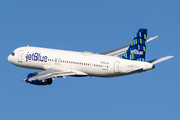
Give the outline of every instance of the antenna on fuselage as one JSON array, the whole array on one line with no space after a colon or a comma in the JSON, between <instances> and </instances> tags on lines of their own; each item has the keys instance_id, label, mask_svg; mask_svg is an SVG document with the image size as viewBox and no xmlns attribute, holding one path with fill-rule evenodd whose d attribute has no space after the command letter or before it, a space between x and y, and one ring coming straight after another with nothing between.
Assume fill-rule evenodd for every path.
<instances>
[{"instance_id":1,"label":"antenna on fuselage","mask_svg":"<svg viewBox=\"0 0 180 120\"><path fill-rule=\"evenodd\" d=\"M29 44L26 46L29 47Z\"/></svg>"}]
</instances>

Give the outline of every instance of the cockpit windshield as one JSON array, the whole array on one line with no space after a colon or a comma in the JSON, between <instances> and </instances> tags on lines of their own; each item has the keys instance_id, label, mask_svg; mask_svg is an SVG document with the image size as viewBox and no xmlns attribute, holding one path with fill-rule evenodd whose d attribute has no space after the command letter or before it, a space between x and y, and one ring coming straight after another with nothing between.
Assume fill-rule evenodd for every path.
<instances>
[{"instance_id":1,"label":"cockpit windshield","mask_svg":"<svg viewBox=\"0 0 180 120\"><path fill-rule=\"evenodd\" d=\"M13 56L16 54L13 52L10 54Z\"/></svg>"}]
</instances>

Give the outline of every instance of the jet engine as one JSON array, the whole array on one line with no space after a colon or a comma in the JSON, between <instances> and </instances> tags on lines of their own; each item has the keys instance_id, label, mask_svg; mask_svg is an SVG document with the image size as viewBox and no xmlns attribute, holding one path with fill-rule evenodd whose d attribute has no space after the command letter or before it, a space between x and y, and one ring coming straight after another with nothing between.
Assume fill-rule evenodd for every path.
<instances>
[{"instance_id":1,"label":"jet engine","mask_svg":"<svg viewBox=\"0 0 180 120\"><path fill-rule=\"evenodd\" d=\"M30 73L27 75L27 79L23 81L27 81L25 82L36 85L51 85L52 83L52 78L47 79L43 80L36 80L38 79L34 80L30 80L28 79L38 74L38 72L33 72L35 73Z\"/></svg>"}]
</instances>

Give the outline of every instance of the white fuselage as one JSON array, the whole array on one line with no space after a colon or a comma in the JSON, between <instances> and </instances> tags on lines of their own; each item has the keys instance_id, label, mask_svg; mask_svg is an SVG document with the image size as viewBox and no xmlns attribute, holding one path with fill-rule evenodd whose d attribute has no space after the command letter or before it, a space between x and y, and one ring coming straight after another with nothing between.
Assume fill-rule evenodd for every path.
<instances>
[{"instance_id":1,"label":"white fuselage","mask_svg":"<svg viewBox=\"0 0 180 120\"><path fill-rule=\"evenodd\" d=\"M30 47L26 46L28 47L21 47L14 50L13 55L9 55L8 60L11 63L17 66L34 69L44 70L48 68L49 67L54 67L68 69L73 71L77 73L76 75L84 76L82 75L105 77L113 77L117 76L128 75L124 71L132 69L135 67L142 68L144 72L145 71L153 68L153 64L146 62L135 61L131 60L121 59L119 57L103 55L99 54L94 54L90 52L78 52L62 50L44 48L36 47Z\"/></svg>"}]
</instances>

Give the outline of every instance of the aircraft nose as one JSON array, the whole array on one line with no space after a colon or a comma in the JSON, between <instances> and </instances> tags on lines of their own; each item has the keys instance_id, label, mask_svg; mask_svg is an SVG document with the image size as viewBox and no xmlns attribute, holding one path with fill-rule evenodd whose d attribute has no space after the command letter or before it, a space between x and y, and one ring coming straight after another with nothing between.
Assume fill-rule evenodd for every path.
<instances>
[{"instance_id":1,"label":"aircraft nose","mask_svg":"<svg viewBox=\"0 0 180 120\"><path fill-rule=\"evenodd\" d=\"M7 59L10 63L10 54L7 58Z\"/></svg>"},{"instance_id":2,"label":"aircraft nose","mask_svg":"<svg viewBox=\"0 0 180 120\"><path fill-rule=\"evenodd\" d=\"M13 60L11 55L9 55L7 59L10 63L13 63Z\"/></svg>"}]
</instances>

